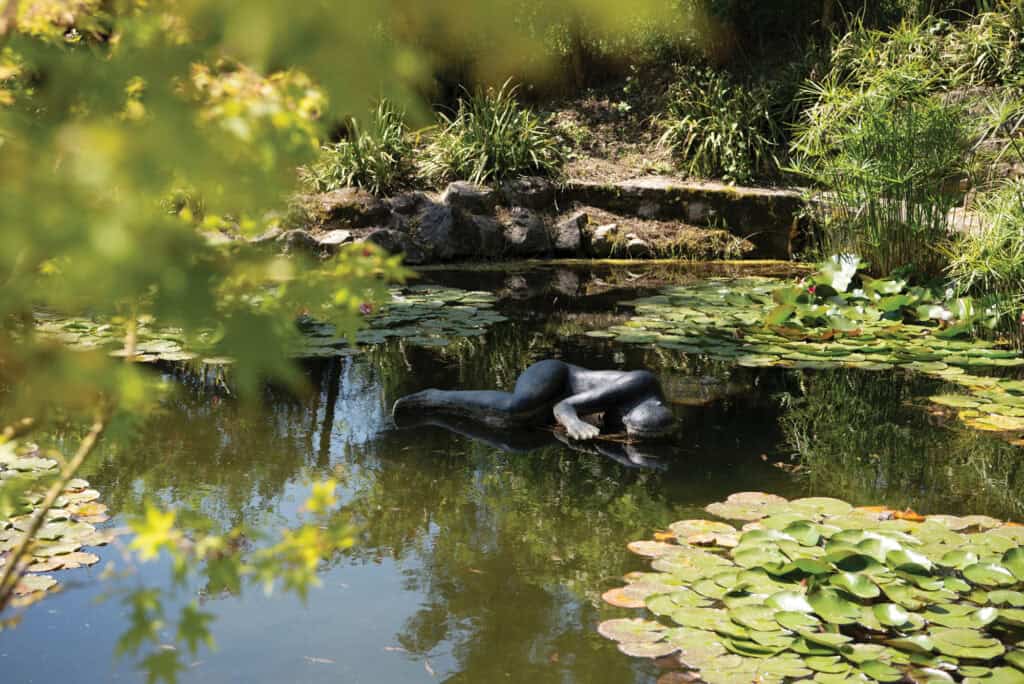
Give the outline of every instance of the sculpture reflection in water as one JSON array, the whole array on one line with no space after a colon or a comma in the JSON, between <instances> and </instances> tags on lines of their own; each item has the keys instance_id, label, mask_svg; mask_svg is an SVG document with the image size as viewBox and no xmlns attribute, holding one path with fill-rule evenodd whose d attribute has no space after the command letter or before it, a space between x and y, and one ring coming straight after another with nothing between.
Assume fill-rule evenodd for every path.
<instances>
[{"instance_id":1,"label":"sculpture reflection in water","mask_svg":"<svg viewBox=\"0 0 1024 684\"><path fill-rule=\"evenodd\" d=\"M556 360L545 360L532 365L519 377L513 392L477 390L467 391L425 390L400 399L395 403L393 414L399 427L430 424L439 426L507 451L527 451L549 445L557 440L576 450L603 454L629 467L653 467L659 462L656 445L634 443L634 439L665 438L674 431L675 419L665 403L661 388L655 376L647 371L594 371ZM626 433L628 440L601 439L599 426L584 419L599 415L605 428ZM564 432L537 429L553 422L564 428Z\"/></svg>"}]
</instances>

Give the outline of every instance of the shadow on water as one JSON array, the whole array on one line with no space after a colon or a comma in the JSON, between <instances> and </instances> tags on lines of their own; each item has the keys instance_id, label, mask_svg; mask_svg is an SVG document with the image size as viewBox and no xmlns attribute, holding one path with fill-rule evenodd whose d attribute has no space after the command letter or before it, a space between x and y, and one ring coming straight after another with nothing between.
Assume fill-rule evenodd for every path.
<instances>
[{"instance_id":1,"label":"shadow on water","mask_svg":"<svg viewBox=\"0 0 1024 684\"><path fill-rule=\"evenodd\" d=\"M431 273L432 280L501 292L506 321L484 336L430 349L391 342L362 355L308 363L311 392L302 398L269 391L262 411L246 411L201 390L180 395L130 444L107 444L108 457L85 474L121 517L138 511L145 499L204 515L218 525L248 524L283 525L295 521L308 481L331 475L341 481L343 503L361 529L357 546L323 568L323 585L306 605L260 596L204 598L217 615L218 650L184 673L182 681L246 681L648 682L657 678L654 666L624 657L593 631L598 620L627 612L602 606L598 597L624 573L645 567L623 547L735 491L764 490L790 496L811 493L935 512L973 512L1021 518L1019 451L995 439L947 425L917 405L934 388L899 374L844 371L804 373L736 368L655 348L624 347L580 335L621 318L615 303L687 274L601 268L592 271L545 269L515 273ZM657 372L682 428L674 442L652 446L568 445L547 430L495 434L467 424L423 424L399 430L388 409L399 396L426 388L510 388L526 365L549 356L592 368L649 369ZM74 666L88 681L138 680L129 662L109 663L123 617L117 604L88 605L99 589L84 588L50 599L17 630L0 636L0 663L15 681L49 681ZM38 639L66 644L42 662L28 654ZM795 475L778 465L792 465L795 453L803 470ZM156 582L167 569L144 570Z\"/></svg>"}]
</instances>

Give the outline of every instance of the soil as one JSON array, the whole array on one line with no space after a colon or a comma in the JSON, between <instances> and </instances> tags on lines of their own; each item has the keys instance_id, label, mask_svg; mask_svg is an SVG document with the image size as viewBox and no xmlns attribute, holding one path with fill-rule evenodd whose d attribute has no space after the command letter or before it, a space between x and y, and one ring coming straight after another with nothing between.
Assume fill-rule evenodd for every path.
<instances>
[{"instance_id":1,"label":"soil","mask_svg":"<svg viewBox=\"0 0 1024 684\"><path fill-rule=\"evenodd\" d=\"M661 133L657 118L665 109L665 95L672 80L671 70L662 69L636 73L625 79L585 91L578 95L551 103L547 108L553 127L565 138L570 157L565 168L565 176L574 180L613 182L649 175L669 175L678 176L682 173L674 162L671 153L658 143Z\"/></svg>"}]
</instances>

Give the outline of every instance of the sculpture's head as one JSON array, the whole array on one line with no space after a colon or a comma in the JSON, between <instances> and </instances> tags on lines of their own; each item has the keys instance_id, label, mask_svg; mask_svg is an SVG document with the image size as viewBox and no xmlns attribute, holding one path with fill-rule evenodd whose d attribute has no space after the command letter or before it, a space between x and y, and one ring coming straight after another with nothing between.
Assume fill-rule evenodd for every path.
<instances>
[{"instance_id":1,"label":"sculpture's head","mask_svg":"<svg viewBox=\"0 0 1024 684\"><path fill-rule=\"evenodd\" d=\"M674 431L675 425L674 417L662 398L656 396L645 399L633 407L623 416L622 421L630 437L645 438L651 438L664 437Z\"/></svg>"}]
</instances>

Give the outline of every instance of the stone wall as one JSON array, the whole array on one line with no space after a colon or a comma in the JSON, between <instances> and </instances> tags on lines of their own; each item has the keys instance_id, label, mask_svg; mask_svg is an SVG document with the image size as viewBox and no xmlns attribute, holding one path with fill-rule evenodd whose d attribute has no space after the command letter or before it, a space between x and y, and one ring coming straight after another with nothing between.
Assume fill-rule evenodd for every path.
<instances>
[{"instance_id":1,"label":"stone wall","mask_svg":"<svg viewBox=\"0 0 1024 684\"><path fill-rule=\"evenodd\" d=\"M717 183L682 181L660 176L609 184L571 181L558 186L547 179L524 177L490 187L461 182L451 183L441 195L415 191L381 199L354 187L298 198L299 227L267 233L252 242L325 255L335 252L342 243L370 241L393 253L403 253L409 265L468 260L551 257L601 258L608 257L644 258L665 257L704 259L745 257L789 259L801 234L802 195L793 191L738 187Z\"/></svg>"}]
</instances>

